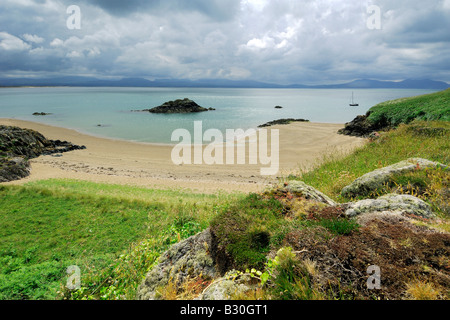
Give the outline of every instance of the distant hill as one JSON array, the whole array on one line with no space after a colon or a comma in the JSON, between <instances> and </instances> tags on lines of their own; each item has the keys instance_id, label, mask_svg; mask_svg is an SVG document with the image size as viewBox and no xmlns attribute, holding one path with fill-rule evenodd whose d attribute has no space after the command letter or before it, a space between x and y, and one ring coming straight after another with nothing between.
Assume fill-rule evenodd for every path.
<instances>
[{"instance_id":1,"label":"distant hill","mask_svg":"<svg viewBox=\"0 0 450 320\"><path fill-rule=\"evenodd\" d=\"M204 79L195 80L179 79L163 79L149 80L142 78L125 78L118 80L108 80L89 77L67 76L69 77L43 78L36 78L32 79L26 78L0 78L0 87L35 86L63 86L86 87L193 87L216 88L314 88L333 89L344 88L365 89L374 88L417 89L432 89L443 90L449 88L450 84L442 81L436 81L427 79L423 80L410 79L401 81L384 81L365 79L361 79L346 83L329 85L308 85L300 84L282 85L249 80Z\"/></svg>"},{"instance_id":2,"label":"distant hill","mask_svg":"<svg viewBox=\"0 0 450 320\"><path fill-rule=\"evenodd\" d=\"M403 89L401 88L410 89L437 89L441 90L449 88L450 86L448 83L440 81L435 81L427 79L423 80L419 80L409 79L397 82L393 81L382 81L376 80L362 79L360 80L356 80L348 83L333 85L328 85L316 86L316 88L380 88L394 88Z\"/></svg>"}]
</instances>

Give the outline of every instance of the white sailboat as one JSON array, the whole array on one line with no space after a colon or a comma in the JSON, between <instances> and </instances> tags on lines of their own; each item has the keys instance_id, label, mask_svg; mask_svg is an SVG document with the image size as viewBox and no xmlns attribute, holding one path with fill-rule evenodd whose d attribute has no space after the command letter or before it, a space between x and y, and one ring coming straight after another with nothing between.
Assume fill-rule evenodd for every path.
<instances>
[{"instance_id":1,"label":"white sailboat","mask_svg":"<svg viewBox=\"0 0 450 320\"><path fill-rule=\"evenodd\" d=\"M351 106L359 106L359 104L354 102L354 94L352 91L352 99L350 105Z\"/></svg>"}]
</instances>

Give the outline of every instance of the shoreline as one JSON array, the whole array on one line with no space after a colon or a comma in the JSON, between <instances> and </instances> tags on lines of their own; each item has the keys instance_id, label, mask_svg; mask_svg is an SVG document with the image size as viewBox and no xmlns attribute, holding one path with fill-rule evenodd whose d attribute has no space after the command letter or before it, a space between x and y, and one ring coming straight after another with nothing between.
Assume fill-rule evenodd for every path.
<instances>
[{"instance_id":1,"label":"shoreline","mask_svg":"<svg viewBox=\"0 0 450 320\"><path fill-rule=\"evenodd\" d=\"M299 172L299 168L309 169L318 164L325 154L337 150L348 152L364 144L364 139L339 135L336 131L344 126L340 124L314 123L294 123L269 127L271 129L278 129L280 133L280 166L277 176L260 176L260 169L269 166L251 165L248 160L242 165L206 165L176 165L171 160L171 152L175 145L156 144L150 143L98 137L79 132L75 130L30 121L0 118L0 125L16 126L36 130L51 140L65 140L78 145L85 145L87 149L68 152L57 157L53 155L39 157L30 161L32 170L30 176L21 180L10 182L5 184L21 185L28 182L46 179L71 179L114 184L121 184L160 189L180 189L203 193L230 192L259 192L272 185L278 183L278 178Z\"/></svg>"}]
</instances>

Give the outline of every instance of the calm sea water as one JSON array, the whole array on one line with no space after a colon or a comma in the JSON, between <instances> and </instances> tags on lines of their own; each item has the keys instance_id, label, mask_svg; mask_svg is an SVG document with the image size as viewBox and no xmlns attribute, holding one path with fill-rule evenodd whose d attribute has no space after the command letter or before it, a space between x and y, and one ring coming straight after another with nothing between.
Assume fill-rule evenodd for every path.
<instances>
[{"instance_id":1,"label":"calm sea water","mask_svg":"<svg viewBox=\"0 0 450 320\"><path fill-rule=\"evenodd\" d=\"M66 88L0 88L0 117L34 121L57 126L74 129L80 132L98 136L143 142L160 143L177 143L170 140L174 129L183 128L193 132L194 121L203 121L203 129L217 128L224 133L226 129L249 129L270 121L283 118L304 118L313 122L342 123L351 121L355 116L363 114L374 105L387 100L435 92L437 90L381 89L274 89L180 88ZM152 108L167 101L189 97L203 107L213 107L217 110L193 114L153 114L130 111ZM355 101L359 103L359 107L349 107L353 90ZM53 113L48 116L32 116L34 112ZM279 105L284 109L275 109Z\"/></svg>"}]
</instances>

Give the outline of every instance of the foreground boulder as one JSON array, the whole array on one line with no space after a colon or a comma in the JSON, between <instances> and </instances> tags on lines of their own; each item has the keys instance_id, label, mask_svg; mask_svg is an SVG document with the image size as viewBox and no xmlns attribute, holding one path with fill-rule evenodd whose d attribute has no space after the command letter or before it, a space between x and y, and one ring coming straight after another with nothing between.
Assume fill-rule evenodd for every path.
<instances>
[{"instance_id":1,"label":"foreground boulder","mask_svg":"<svg viewBox=\"0 0 450 320\"><path fill-rule=\"evenodd\" d=\"M402 174L416 170L422 170L428 168L434 168L438 167L447 168L447 166L437 162L433 162L429 160L420 158L411 158L406 160L368 173L360 177L349 185L343 188L341 195L348 197L363 195L367 194L381 187L390 180L393 175L398 174Z\"/></svg>"},{"instance_id":2,"label":"foreground boulder","mask_svg":"<svg viewBox=\"0 0 450 320\"><path fill-rule=\"evenodd\" d=\"M331 206L335 206L336 202L321 192L311 186L308 185L302 181L290 181L283 189L298 197L299 196L304 198L308 200L313 200L319 202L324 203Z\"/></svg>"},{"instance_id":3,"label":"foreground boulder","mask_svg":"<svg viewBox=\"0 0 450 320\"><path fill-rule=\"evenodd\" d=\"M200 106L195 102L187 98L167 102L160 106L150 109L146 109L142 111L147 111L151 113L165 113L169 114L176 113L194 113L203 112L215 109L211 108L208 109Z\"/></svg>"},{"instance_id":4,"label":"foreground boulder","mask_svg":"<svg viewBox=\"0 0 450 320\"><path fill-rule=\"evenodd\" d=\"M256 286L251 284L252 278L248 275L243 275L237 276L237 270L232 270L226 273L223 277L219 278L209 285L196 300L217 300L221 301L226 300L231 300L236 297L245 296L249 292L255 289Z\"/></svg>"},{"instance_id":5,"label":"foreground boulder","mask_svg":"<svg viewBox=\"0 0 450 320\"><path fill-rule=\"evenodd\" d=\"M150 271L143 282L138 288L137 299L142 300L155 300L160 299L162 294L159 290L171 282L177 286L190 279L200 277L205 280L211 280L218 276L218 272L210 253L210 248L212 248L212 242L210 230L208 229L179 243L174 245L159 258L159 264Z\"/></svg>"},{"instance_id":6,"label":"foreground boulder","mask_svg":"<svg viewBox=\"0 0 450 320\"><path fill-rule=\"evenodd\" d=\"M398 194L390 194L377 198L379 199L366 199L353 203L347 204L345 214L349 217L355 217L364 214L376 212L399 212L423 218L429 219L435 217L430 205L418 198L410 195Z\"/></svg>"}]
</instances>

